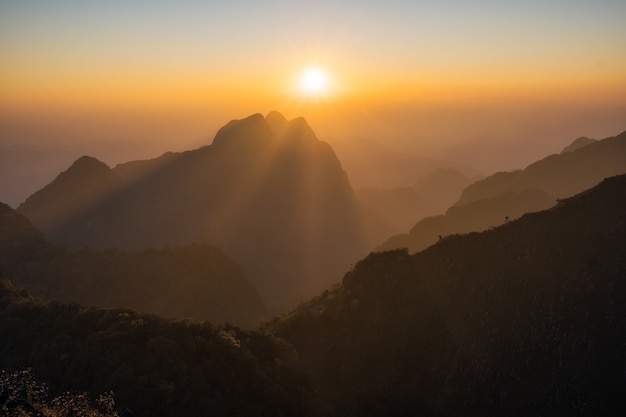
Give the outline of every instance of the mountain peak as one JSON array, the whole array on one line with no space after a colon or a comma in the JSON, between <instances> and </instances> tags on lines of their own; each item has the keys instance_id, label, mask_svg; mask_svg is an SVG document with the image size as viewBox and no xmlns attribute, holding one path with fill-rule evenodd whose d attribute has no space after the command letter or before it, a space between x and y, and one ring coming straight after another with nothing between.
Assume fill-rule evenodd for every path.
<instances>
[{"instance_id":1,"label":"mountain peak","mask_svg":"<svg viewBox=\"0 0 626 417\"><path fill-rule=\"evenodd\" d=\"M569 152L572 152L576 150L584 147L588 145L597 141L597 140L586 137L582 136L584 137L579 137L573 141L570 145L566 146L561 152L561 154Z\"/></svg>"},{"instance_id":2,"label":"mountain peak","mask_svg":"<svg viewBox=\"0 0 626 417\"><path fill-rule=\"evenodd\" d=\"M248 142L252 141L259 142L265 142L272 139L273 134L269 126L262 114L257 113L242 119L232 120L218 131L213 141L213 146L219 147L223 146L227 143L231 143L235 142L239 143L243 141Z\"/></svg>"},{"instance_id":3,"label":"mountain peak","mask_svg":"<svg viewBox=\"0 0 626 417\"><path fill-rule=\"evenodd\" d=\"M284 140L311 141L311 140L318 141L318 139L316 135L305 119L302 117L298 117L289 121L285 127L284 133L282 136L283 141Z\"/></svg>"},{"instance_id":4,"label":"mountain peak","mask_svg":"<svg viewBox=\"0 0 626 417\"><path fill-rule=\"evenodd\" d=\"M66 171L61 172L53 182L43 189L53 187L59 187L63 188L72 184L75 186L79 184L85 187L94 186L99 183L110 180L112 173L111 168L103 162L93 157L87 156L82 156L75 161Z\"/></svg>"},{"instance_id":5,"label":"mountain peak","mask_svg":"<svg viewBox=\"0 0 626 417\"><path fill-rule=\"evenodd\" d=\"M81 156L67 170L62 172L49 184L29 197L18 207L18 211L31 220L35 225L43 230L56 227L75 214L95 204L106 196L114 188L116 181L116 176L109 166L95 158L87 156Z\"/></svg>"},{"instance_id":6,"label":"mountain peak","mask_svg":"<svg viewBox=\"0 0 626 417\"><path fill-rule=\"evenodd\" d=\"M96 158L89 156L81 156L71 165L68 171L75 171L89 173L96 173L108 171L110 170L109 166Z\"/></svg>"},{"instance_id":7,"label":"mountain peak","mask_svg":"<svg viewBox=\"0 0 626 417\"><path fill-rule=\"evenodd\" d=\"M276 111L272 111L265 117L258 113L254 114L243 119L233 120L228 123L218 131L213 141L213 146L220 148L227 143L231 146L243 146L248 147L255 144L261 146L275 141L291 143L305 143L318 142L318 138L306 120L302 117L298 117L288 121L282 114Z\"/></svg>"},{"instance_id":8,"label":"mountain peak","mask_svg":"<svg viewBox=\"0 0 626 417\"><path fill-rule=\"evenodd\" d=\"M67 170L58 175L51 185L54 185L62 187L71 185L89 188L94 187L98 184L109 181L112 174L111 168L103 162L93 157L87 156L82 156L75 161Z\"/></svg>"},{"instance_id":9,"label":"mountain peak","mask_svg":"<svg viewBox=\"0 0 626 417\"><path fill-rule=\"evenodd\" d=\"M276 111L271 111L265 118L275 136L280 137L282 136L288 124L288 120L280 113Z\"/></svg>"}]
</instances>

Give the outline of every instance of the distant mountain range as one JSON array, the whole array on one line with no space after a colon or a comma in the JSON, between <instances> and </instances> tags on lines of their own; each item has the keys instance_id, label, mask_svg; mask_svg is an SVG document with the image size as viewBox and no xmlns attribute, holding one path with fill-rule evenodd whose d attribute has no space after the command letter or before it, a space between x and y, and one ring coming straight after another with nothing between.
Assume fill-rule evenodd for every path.
<instances>
[{"instance_id":1,"label":"distant mountain range","mask_svg":"<svg viewBox=\"0 0 626 417\"><path fill-rule=\"evenodd\" d=\"M500 172L471 184L463 190L457 202L442 215L423 218L414 225L408 233L393 236L380 245L376 250L387 250L401 248L408 248L410 252L420 251L434 243L440 238L452 234L484 230L516 218L527 212L536 211L550 207L560 198L568 197L596 184L606 177L619 174L626 173L626 132L617 136L595 141L580 138L575 141L560 154L552 155L530 165L526 169L512 172Z\"/></svg>"},{"instance_id":2,"label":"distant mountain range","mask_svg":"<svg viewBox=\"0 0 626 417\"><path fill-rule=\"evenodd\" d=\"M246 274L274 311L281 311L316 293L339 279L342 273L371 247L364 233L360 212L347 176L330 146L317 138L304 119L286 120L280 113L272 112L266 118L259 114L230 122L217 133L211 145L183 153L168 153L156 159L121 164L112 169L94 158L82 157L52 182L28 198L18 209L40 229L50 241L72 247L136 249L185 245L195 242L206 242L217 246L240 263Z\"/></svg>"},{"instance_id":3,"label":"distant mountain range","mask_svg":"<svg viewBox=\"0 0 626 417\"><path fill-rule=\"evenodd\" d=\"M349 174L352 185L356 188L368 188L385 189L401 187L412 187L422 178L430 175L434 172L440 170L454 169L463 175L469 177L476 177L478 173L475 168L449 161L434 159L395 150L376 140L359 137L328 140L341 161L344 168Z\"/></svg>"},{"instance_id":4,"label":"distant mountain range","mask_svg":"<svg viewBox=\"0 0 626 417\"><path fill-rule=\"evenodd\" d=\"M411 254L420 251L435 243L439 239L454 234L466 233L485 230L491 227L498 226L512 219L517 218L526 213L546 209L554 205L554 199L541 190L532 189L519 192L510 192L493 197L472 202L462 206L452 206L442 215L426 217L415 224L408 234L400 234L390 238L375 250L380 251L407 248Z\"/></svg>"},{"instance_id":5,"label":"distant mountain range","mask_svg":"<svg viewBox=\"0 0 626 417\"><path fill-rule=\"evenodd\" d=\"M268 318L267 307L254 287L245 277L239 265L216 248L205 244L190 245L178 248L146 249L130 252L113 249L99 250L84 248L72 250L48 243L42 234L23 216L8 206L0 203L0 274L11 278L19 286L28 288L34 294L44 298L104 307L124 307L168 317L183 317L198 320L208 320L214 323L230 323L250 328Z\"/></svg>"},{"instance_id":6,"label":"distant mountain range","mask_svg":"<svg viewBox=\"0 0 626 417\"><path fill-rule=\"evenodd\" d=\"M360 137L328 139L348 174L358 201L364 211L378 220L370 224L369 230L373 241L379 243L394 234L404 232L423 217L441 213L458 199L461 192L466 186L480 178L477 171L471 167L453 162L435 159L394 150L381 141Z\"/></svg>"},{"instance_id":7,"label":"distant mountain range","mask_svg":"<svg viewBox=\"0 0 626 417\"><path fill-rule=\"evenodd\" d=\"M464 188L479 178L475 177L471 178L452 168L440 168L416 180L412 186L387 188L356 188L355 192L357 199L364 209L369 210L377 216L389 229L382 229L380 233L381 239L386 239L391 233L399 233L408 229L424 217L438 214L444 211L457 200Z\"/></svg>"},{"instance_id":8,"label":"distant mountain range","mask_svg":"<svg viewBox=\"0 0 626 417\"><path fill-rule=\"evenodd\" d=\"M551 155L530 165L523 170L497 173L474 183L466 188L455 205L460 206L476 200L493 197L506 192L515 191L522 191L526 189L541 189L555 198L565 198L595 185L608 176L616 175L626 172L626 131L618 135L581 146L579 139L572 144L574 150L558 154Z\"/></svg>"},{"instance_id":9,"label":"distant mountain range","mask_svg":"<svg viewBox=\"0 0 626 417\"><path fill-rule=\"evenodd\" d=\"M344 277L342 285L325 293L265 328L293 344L298 352L301 366L318 382L320 397L334 406L331 415L352 416L376 415L505 416L621 415L626 406L622 392L626 382L626 333L624 329L626 284L626 175L607 179L592 189L564 200L549 210L528 214L486 232L446 237L422 252L410 256L405 250L375 253L362 260Z\"/></svg>"}]
</instances>

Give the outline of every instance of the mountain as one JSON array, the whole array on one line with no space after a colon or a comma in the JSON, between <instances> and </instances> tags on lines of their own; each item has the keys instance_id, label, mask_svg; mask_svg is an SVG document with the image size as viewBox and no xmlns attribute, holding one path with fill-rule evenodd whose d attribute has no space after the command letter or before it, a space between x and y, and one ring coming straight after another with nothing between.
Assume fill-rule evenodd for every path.
<instances>
[{"instance_id":1,"label":"mountain","mask_svg":"<svg viewBox=\"0 0 626 417\"><path fill-rule=\"evenodd\" d=\"M9 206L0 202L0 250L4 253L11 248L19 249L25 246L41 243L44 241L43 234L27 219L18 213Z\"/></svg>"},{"instance_id":2,"label":"mountain","mask_svg":"<svg viewBox=\"0 0 626 417\"><path fill-rule=\"evenodd\" d=\"M15 208L31 194L45 186L54 177L82 155L97 155L102 159L108 161L123 161L136 158L140 155L155 155L154 142L133 140L108 140L94 141L82 140L78 142L67 142L50 131L42 136L18 138L7 132L0 136L0 200ZM2 143L3 139L13 141L13 143Z\"/></svg>"},{"instance_id":3,"label":"mountain","mask_svg":"<svg viewBox=\"0 0 626 417\"><path fill-rule=\"evenodd\" d=\"M482 180L476 181L465 188L457 202L442 215L423 218L413 226L408 234L399 234L386 239L376 250L386 250L408 248L410 252L419 251L436 242L438 238L452 234L480 231L492 226L496 226L507 220L515 219L525 213L545 209L556 203L558 197L567 197L599 182L606 176L626 173L626 133L599 141L587 142L586 146L580 146L576 149L559 155L552 155L529 166L524 170L497 173ZM580 144L585 141L576 140Z\"/></svg>"},{"instance_id":4,"label":"mountain","mask_svg":"<svg viewBox=\"0 0 626 417\"><path fill-rule=\"evenodd\" d=\"M561 154L574 151L588 145L597 141L598 140L587 138L589 137L580 137L576 139L575 139L572 143L564 148L561 152Z\"/></svg>"},{"instance_id":5,"label":"mountain","mask_svg":"<svg viewBox=\"0 0 626 417\"><path fill-rule=\"evenodd\" d=\"M462 206L452 206L442 215L428 217L424 218L415 224L408 234L393 235L375 250L379 251L407 248L411 254L420 251L433 244L443 237L454 234L476 232L500 225L505 222L515 219L526 213L546 209L554 205L554 199L541 190L535 190L516 192L510 192L491 198L475 201Z\"/></svg>"},{"instance_id":6,"label":"mountain","mask_svg":"<svg viewBox=\"0 0 626 417\"><path fill-rule=\"evenodd\" d=\"M280 114L273 112L266 118L259 114L230 122L218 131L211 145L181 153L168 153L156 159L126 163L111 169L92 159L82 158L50 184L28 198L18 209L36 225L53 242L76 247L139 249L146 247L180 246L196 242L206 242L217 246L243 266L245 273L274 311L281 311L316 293L338 279L344 271L370 247L362 230L360 215L348 178L331 147L317 138L304 119L285 120Z\"/></svg>"},{"instance_id":7,"label":"mountain","mask_svg":"<svg viewBox=\"0 0 626 417\"><path fill-rule=\"evenodd\" d=\"M511 172L500 172L476 182L465 189L456 204L460 206L480 199L493 197L509 191L521 191L527 189L541 189L555 198L565 198L593 186L606 177L626 173L626 131L619 135L594 142L570 152L552 155L530 165L523 170Z\"/></svg>"},{"instance_id":8,"label":"mountain","mask_svg":"<svg viewBox=\"0 0 626 417\"><path fill-rule=\"evenodd\" d=\"M267 318L267 308L257 291L245 277L240 266L217 249L206 244L198 244L175 248L151 249L129 252L114 249L102 250L88 249L72 250L50 244L39 231L23 216L4 204L0 204L0 271L37 295L47 299L56 299L106 307L125 307L169 317L183 317L220 323L228 322L247 327L254 327Z\"/></svg>"},{"instance_id":9,"label":"mountain","mask_svg":"<svg viewBox=\"0 0 626 417\"><path fill-rule=\"evenodd\" d=\"M311 375L322 399L333 406L331 415L371 415L502 416L621 415L626 404L622 391L626 383L626 333L624 329L626 306L626 174L605 180L592 189L564 200L549 210L528 214L488 231L447 237L423 251L410 256L405 250L375 253L362 260L343 279L342 285L326 292L287 315L267 325L266 329L293 344L298 352L301 367Z\"/></svg>"},{"instance_id":10,"label":"mountain","mask_svg":"<svg viewBox=\"0 0 626 417\"><path fill-rule=\"evenodd\" d=\"M80 246L79 235L85 229L92 230L93 239L102 240L103 236L99 234L98 230L102 229L104 219L100 216L92 216L86 215L106 199L115 189L117 181L116 177L107 165L92 157L84 156L75 161L69 168L58 175L53 182L28 198L20 207L22 212L41 230L54 241L58 238L57 234L61 232L65 239L60 239L64 244Z\"/></svg>"},{"instance_id":11,"label":"mountain","mask_svg":"<svg viewBox=\"0 0 626 417\"><path fill-rule=\"evenodd\" d=\"M276 111L271 111L266 115L266 120L270 128L276 137L280 137L284 134L289 124L288 120L280 113Z\"/></svg>"},{"instance_id":12,"label":"mountain","mask_svg":"<svg viewBox=\"0 0 626 417\"><path fill-rule=\"evenodd\" d=\"M240 416L311 416L312 396L302 375L288 366L295 353L285 342L257 331L246 331L230 326L214 326L207 322L197 323L181 320L171 320L123 309L88 308L56 301L43 302L3 278L0 282L0 370L0 406L4 416L44 415L32 411L51 398L40 395L49 389L49 394L61 400L60 406L65 412L52 414L47 409L45 415L83 416L96 414L82 412L88 399L95 401L98 393L108 393L115 401L115 409L130 408L138 416L186 416L209 415ZM43 382L38 384L32 379L25 378L30 372ZM6 398L17 397L10 408ZM122 417L130 414L119 412Z\"/></svg>"},{"instance_id":13,"label":"mountain","mask_svg":"<svg viewBox=\"0 0 626 417\"><path fill-rule=\"evenodd\" d=\"M474 182L478 178L469 178L453 168L440 168L423 177L419 178L413 186L409 187L379 188L356 188L355 193L359 203L379 217L390 228L379 234L382 239L386 239L390 234L404 231L411 227L419 220L427 216L431 216L442 212L456 201L465 187Z\"/></svg>"}]
</instances>

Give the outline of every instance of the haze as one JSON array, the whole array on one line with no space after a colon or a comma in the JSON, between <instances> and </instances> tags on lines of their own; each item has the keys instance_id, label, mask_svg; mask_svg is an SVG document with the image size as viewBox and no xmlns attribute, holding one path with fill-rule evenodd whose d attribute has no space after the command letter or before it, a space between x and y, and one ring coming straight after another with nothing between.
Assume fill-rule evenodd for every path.
<instances>
[{"instance_id":1,"label":"haze","mask_svg":"<svg viewBox=\"0 0 626 417\"><path fill-rule=\"evenodd\" d=\"M33 1L1 2L0 11L0 149L46 149L49 169L35 180L32 173L43 166L32 166L29 176L10 171L5 160L2 177L14 176L0 186L0 200L16 205L85 152L110 164L157 156L164 152L189 149L210 143L217 129L233 118L277 110L289 118L304 116L318 135L333 145L349 138L370 138L392 149L467 164L485 176L497 170L519 168L547 154L557 152L579 135L601 138L623 131L626 118L626 3L614 0L594 1L460 2L395 1L391 2L240 2L229 4L154 1L64 2ZM298 76L309 67L323 68L333 80L333 93L321 96L303 94L297 89ZM69 150L55 160L59 148Z\"/></svg>"},{"instance_id":2,"label":"haze","mask_svg":"<svg viewBox=\"0 0 626 417\"><path fill-rule=\"evenodd\" d=\"M428 416L618 416L626 407L626 71L626 0L331 1L61 0L0 0L0 410L7 416L169 417L206 415L299 417Z\"/></svg>"}]
</instances>

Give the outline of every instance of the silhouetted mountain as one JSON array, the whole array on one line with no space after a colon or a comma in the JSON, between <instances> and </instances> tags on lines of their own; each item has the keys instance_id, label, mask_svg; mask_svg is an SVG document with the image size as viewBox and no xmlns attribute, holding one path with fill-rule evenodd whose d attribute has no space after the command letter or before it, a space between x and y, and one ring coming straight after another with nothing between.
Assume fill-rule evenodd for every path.
<instances>
[{"instance_id":1,"label":"silhouetted mountain","mask_svg":"<svg viewBox=\"0 0 626 417\"><path fill-rule=\"evenodd\" d=\"M276 111L272 111L266 116L266 120L270 128L276 137L280 137L284 134L286 129L288 125L288 120L280 113Z\"/></svg>"},{"instance_id":2,"label":"silhouetted mountain","mask_svg":"<svg viewBox=\"0 0 626 417\"><path fill-rule=\"evenodd\" d=\"M260 332L246 331L231 326L215 327L208 322L194 323L182 320L169 320L128 310L87 308L53 301L45 303L33 298L27 291L17 288L5 279L0 279L0 369L15 370L29 369L50 388L50 394L60 396L67 392L87 392L93 398L100 393L113 391L118 408L126 406L138 416L195 416L210 415L233 416L311 416L311 394L303 377L286 366L295 357L292 348L282 341ZM4 416L41 414L22 413L6 408L3 394L15 387L1 384L0 399ZM67 405L67 414L45 414L69 416L87 415L76 411L84 408L82 401ZM31 385L24 388L40 393ZM35 397L38 401L47 399Z\"/></svg>"},{"instance_id":3,"label":"silhouetted mountain","mask_svg":"<svg viewBox=\"0 0 626 417\"><path fill-rule=\"evenodd\" d=\"M30 221L7 205L0 202L0 247L3 250L9 246L17 248L27 245L39 243L44 241L43 235Z\"/></svg>"},{"instance_id":4,"label":"silhouetted mountain","mask_svg":"<svg viewBox=\"0 0 626 417\"><path fill-rule=\"evenodd\" d=\"M389 226L383 233L379 234L381 240L387 239L390 234L402 232L413 226L416 222L425 217L434 215L442 212L456 201L465 187L477 179L469 178L452 168L434 170L435 171L419 179L413 187L380 188L355 188L355 194L359 203L378 216L383 222Z\"/></svg>"},{"instance_id":5,"label":"silhouetted mountain","mask_svg":"<svg viewBox=\"0 0 626 417\"><path fill-rule=\"evenodd\" d=\"M394 236L378 247L377 251L407 248L411 254L420 251L433 244L442 237L454 234L483 231L490 227L498 226L507 221L515 219L528 212L534 212L554 206L555 200L541 190L526 190L519 192L510 192L491 198L475 201L462 206L452 206L442 215L424 218L415 224L408 234L402 234Z\"/></svg>"},{"instance_id":6,"label":"silhouetted mountain","mask_svg":"<svg viewBox=\"0 0 626 417\"><path fill-rule=\"evenodd\" d=\"M157 158L149 160L139 160L122 163L115 166L114 171L119 177L123 178L126 182L139 181L161 169L165 168L169 164L173 162L180 155L172 152L167 152Z\"/></svg>"},{"instance_id":7,"label":"silhouetted mountain","mask_svg":"<svg viewBox=\"0 0 626 417\"><path fill-rule=\"evenodd\" d=\"M55 137L55 132L49 132L50 136L46 138L45 143L27 143L35 138L12 139L10 134L0 138L0 200L15 208L26 199L29 195L45 186L52 179L82 155L98 155L101 160L110 161L122 161L135 158L139 155L155 155L154 142L125 139L121 140L91 141L82 140L78 142L64 142L64 138ZM2 139L9 140L13 139L16 143L10 144L2 143Z\"/></svg>"},{"instance_id":8,"label":"silhouetted mountain","mask_svg":"<svg viewBox=\"0 0 626 417\"><path fill-rule=\"evenodd\" d=\"M456 205L464 205L472 201L494 197L500 194L511 191L521 191L527 189L542 189L555 198L564 198L593 186L606 177L626 173L626 132L617 136L600 140L573 151L547 157L530 165L523 170L511 172L499 172L467 187Z\"/></svg>"},{"instance_id":9,"label":"silhouetted mountain","mask_svg":"<svg viewBox=\"0 0 626 417\"><path fill-rule=\"evenodd\" d=\"M522 171L506 172L497 173L470 185L463 191L459 200L443 215L422 218L407 234L394 235L376 249L385 250L408 248L410 252L419 251L436 242L438 238L451 234L481 231L491 226L500 225L503 221L516 218L525 213L544 209L553 205L559 196L569 196L600 181L605 175L613 175L626 172L626 132L618 136L601 140L562 155L552 155L531 165Z\"/></svg>"},{"instance_id":10,"label":"silhouetted mountain","mask_svg":"<svg viewBox=\"0 0 626 417\"><path fill-rule=\"evenodd\" d=\"M51 241L77 247L87 246L103 248L112 247L137 249L149 246L184 245L194 242L206 242L217 245L241 264L247 275L272 307L282 309L314 294L336 280L370 246L364 240L355 199L346 175L330 146L318 140L303 118L286 122L278 113L271 113L268 120L258 114L228 123L216 135L212 144L192 151L166 155L151 161L135 161L109 170L102 166L97 176L72 167L48 186L28 198L19 208Z\"/></svg>"},{"instance_id":11,"label":"silhouetted mountain","mask_svg":"<svg viewBox=\"0 0 626 417\"><path fill-rule=\"evenodd\" d=\"M23 216L4 204L0 204L0 271L41 297L109 307L126 307L167 316L184 317L221 323L228 322L242 326L255 326L267 318L267 310L257 291L246 279L239 265L216 248L206 245L192 245L179 248L149 249L133 252L125 252L113 249L99 251L91 249L70 250L47 243L42 234Z\"/></svg>"},{"instance_id":12,"label":"silhouetted mountain","mask_svg":"<svg viewBox=\"0 0 626 417\"><path fill-rule=\"evenodd\" d=\"M329 291L266 327L297 347L301 367L311 374L322 398L334 407L332 415L545 416L582 415L620 415L626 406L623 389L626 384L626 303L626 175L607 179L593 189L572 197L545 211L529 214L487 232L447 237L422 252L410 256L403 250L371 254L344 277L342 285Z\"/></svg>"},{"instance_id":13,"label":"silhouetted mountain","mask_svg":"<svg viewBox=\"0 0 626 417\"><path fill-rule=\"evenodd\" d=\"M561 151L561 154L574 151L588 145L597 141L597 140L586 137L580 137L576 139L570 144Z\"/></svg>"},{"instance_id":14,"label":"silhouetted mountain","mask_svg":"<svg viewBox=\"0 0 626 417\"><path fill-rule=\"evenodd\" d=\"M107 165L92 157L84 156L74 162L71 167L57 176L55 180L39 191L31 196L18 209L30 219L36 219L33 223L51 239L61 241L67 244L79 246L81 242L76 237L85 230L90 232L92 240L103 240L100 232L103 227L104 218L100 216L91 216L85 215L104 201L113 191L117 185L117 178Z\"/></svg>"}]
</instances>

